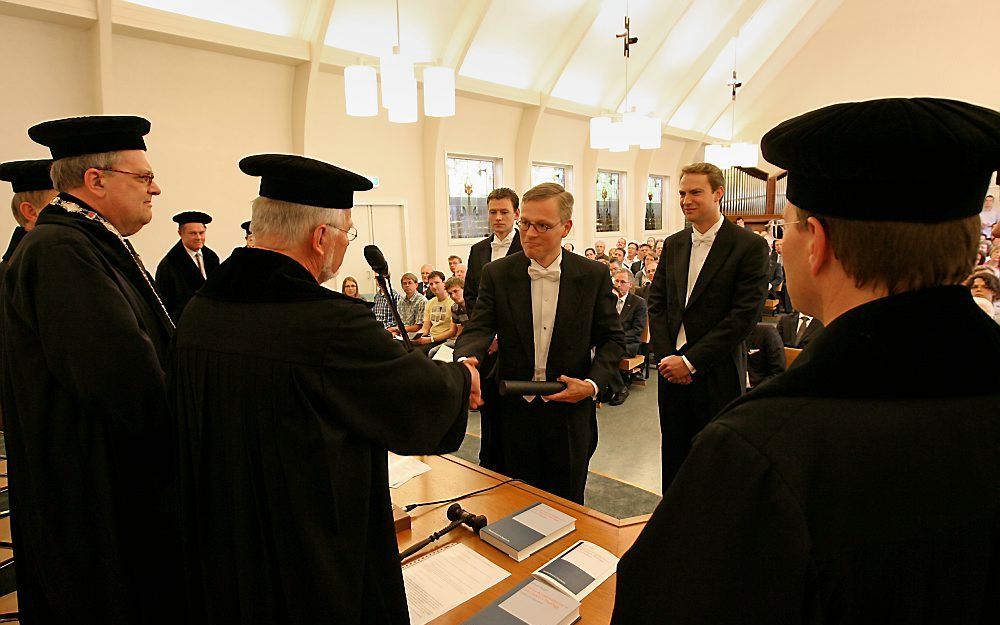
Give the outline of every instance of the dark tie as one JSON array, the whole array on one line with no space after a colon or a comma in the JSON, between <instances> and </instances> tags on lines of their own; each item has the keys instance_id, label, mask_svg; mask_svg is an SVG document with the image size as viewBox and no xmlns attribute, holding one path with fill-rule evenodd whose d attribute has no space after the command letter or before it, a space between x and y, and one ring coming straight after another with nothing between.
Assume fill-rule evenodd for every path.
<instances>
[{"instance_id":1,"label":"dark tie","mask_svg":"<svg viewBox=\"0 0 1000 625\"><path fill-rule=\"evenodd\" d=\"M800 344L808 328L811 318L807 317L803 317L801 321L798 329L793 341L793 347L797 348Z\"/></svg>"}]
</instances>

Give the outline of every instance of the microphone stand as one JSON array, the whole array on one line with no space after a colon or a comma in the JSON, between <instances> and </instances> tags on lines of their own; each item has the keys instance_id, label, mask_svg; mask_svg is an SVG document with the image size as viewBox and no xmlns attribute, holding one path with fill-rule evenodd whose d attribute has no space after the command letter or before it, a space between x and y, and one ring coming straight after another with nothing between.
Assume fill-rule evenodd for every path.
<instances>
[{"instance_id":1,"label":"microphone stand","mask_svg":"<svg viewBox=\"0 0 1000 625\"><path fill-rule=\"evenodd\" d=\"M413 346L409 338L398 311L395 300L391 295L391 291L385 277L382 273L376 272L376 280L387 300L406 350L409 352L413 350Z\"/></svg>"}]
</instances>

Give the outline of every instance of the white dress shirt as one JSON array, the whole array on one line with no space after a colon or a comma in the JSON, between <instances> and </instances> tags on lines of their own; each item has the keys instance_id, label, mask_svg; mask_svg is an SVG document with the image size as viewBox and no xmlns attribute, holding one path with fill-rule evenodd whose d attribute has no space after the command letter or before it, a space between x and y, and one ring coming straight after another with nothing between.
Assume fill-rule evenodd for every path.
<instances>
[{"instance_id":1,"label":"white dress shirt","mask_svg":"<svg viewBox=\"0 0 1000 625\"><path fill-rule=\"evenodd\" d=\"M182 244L182 246L201 273L204 279L208 279L205 271L204 255L200 250L196 252L191 250ZM201 263L199 263L197 255L201 254Z\"/></svg>"},{"instance_id":2,"label":"white dress shirt","mask_svg":"<svg viewBox=\"0 0 1000 625\"><path fill-rule=\"evenodd\" d=\"M715 239L725 219L721 214L719 219L704 235L693 228L692 232L693 243L691 248L685 302L686 306L699 276L703 268ZM682 321L675 346L679 351L687 342L686 332ZM691 373L697 371L685 356L681 356ZM702 242L696 242L703 237L708 240Z\"/></svg>"},{"instance_id":3,"label":"white dress shirt","mask_svg":"<svg viewBox=\"0 0 1000 625\"><path fill-rule=\"evenodd\" d=\"M491 262L497 260L506 256L516 234L516 229L512 229L505 239L501 239L494 233L491 243Z\"/></svg>"}]
</instances>

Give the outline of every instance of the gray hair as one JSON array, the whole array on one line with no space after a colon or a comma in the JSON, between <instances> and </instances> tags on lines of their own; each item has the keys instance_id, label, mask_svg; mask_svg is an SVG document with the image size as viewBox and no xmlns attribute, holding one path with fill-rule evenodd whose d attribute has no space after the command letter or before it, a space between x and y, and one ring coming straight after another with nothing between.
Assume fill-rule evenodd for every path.
<instances>
[{"instance_id":1,"label":"gray hair","mask_svg":"<svg viewBox=\"0 0 1000 625\"><path fill-rule=\"evenodd\" d=\"M51 167L50 174L55 190L66 191L82 186L84 182L84 175L87 170L92 168L101 169L110 169L115 167L121 154L116 151L81 155L55 160Z\"/></svg>"},{"instance_id":2,"label":"gray hair","mask_svg":"<svg viewBox=\"0 0 1000 625\"><path fill-rule=\"evenodd\" d=\"M627 274L630 283L635 283L635 277L631 270L627 268L623 267L614 272L616 277L621 274Z\"/></svg>"},{"instance_id":3,"label":"gray hair","mask_svg":"<svg viewBox=\"0 0 1000 625\"><path fill-rule=\"evenodd\" d=\"M38 190L34 191L23 191L14 194L11 201L11 207L13 215L17 223L22 227L26 226L27 221L19 209L22 202L29 202L35 209L40 210L47 204L47 197L50 191L46 190Z\"/></svg>"},{"instance_id":4,"label":"gray hair","mask_svg":"<svg viewBox=\"0 0 1000 625\"><path fill-rule=\"evenodd\" d=\"M272 199L260 196L253 200L251 221L253 226L253 234L258 244L262 239L279 249L293 248L298 245L320 225L329 224L342 228L346 222L346 214L344 209L330 209Z\"/></svg>"}]
</instances>

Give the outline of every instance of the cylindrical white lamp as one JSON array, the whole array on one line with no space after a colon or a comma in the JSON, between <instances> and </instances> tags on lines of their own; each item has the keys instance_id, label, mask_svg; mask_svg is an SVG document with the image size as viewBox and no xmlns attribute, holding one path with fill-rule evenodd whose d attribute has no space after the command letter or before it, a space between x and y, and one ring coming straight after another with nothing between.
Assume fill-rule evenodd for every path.
<instances>
[{"instance_id":1,"label":"cylindrical white lamp","mask_svg":"<svg viewBox=\"0 0 1000 625\"><path fill-rule=\"evenodd\" d=\"M374 67L364 66L347 66L344 71L344 78L346 113L350 116L374 116L378 114L377 74Z\"/></svg>"},{"instance_id":2,"label":"cylindrical white lamp","mask_svg":"<svg viewBox=\"0 0 1000 625\"><path fill-rule=\"evenodd\" d=\"M455 115L455 76L453 68L440 66L431 66L424 69L423 79L424 115L432 117L449 117Z\"/></svg>"},{"instance_id":3,"label":"cylindrical white lamp","mask_svg":"<svg viewBox=\"0 0 1000 625\"><path fill-rule=\"evenodd\" d=\"M609 152L627 152L630 148L628 128L624 119L611 125Z\"/></svg>"},{"instance_id":4,"label":"cylindrical white lamp","mask_svg":"<svg viewBox=\"0 0 1000 625\"><path fill-rule=\"evenodd\" d=\"M392 109L397 101L405 97L404 91L408 89L407 83L414 80L413 64L398 53L382 56L380 60L380 67L382 90L382 104L384 108Z\"/></svg>"},{"instance_id":5,"label":"cylindrical white lamp","mask_svg":"<svg viewBox=\"0 0 1000 625\"><path fill-rule=\"evenodd\" d=\"M399 87L400 91L394 102L392 102L388 112L388 118L390 122L397 123L412 123L416 122L418 118L417 105L417 84L415 79L411 76L408 80L404 80Z\"/></svg>"},{"instance_id":6,"label":"cylindrical white lamp","mask_svg":"<svg viewBox=\"0 0 1000 625\"><path fill-rule=\"evenodd\" d=\"M650 116L642 119L642 138L638 146L643 149L659 149L662 144L662 133L661 124L659 118Z\"/></svg>"}]
</instances>

